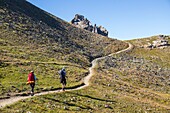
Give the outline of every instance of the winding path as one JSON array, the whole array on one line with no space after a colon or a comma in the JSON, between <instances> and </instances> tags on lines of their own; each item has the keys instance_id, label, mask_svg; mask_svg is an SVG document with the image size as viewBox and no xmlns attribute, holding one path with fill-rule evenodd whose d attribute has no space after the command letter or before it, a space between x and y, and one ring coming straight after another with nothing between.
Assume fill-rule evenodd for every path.
<instances>
[{"instance_id":1,"label":"winding path","mask_svg":"<svg viewBox=\"0 0 170 113\"><path fill-rule=\"evenodd\" d=\"M94 69L97 64L97 61L100 60L104 59L113 55L118 54L124 52L128 52L132 50L133 46L132 44L128 43L129 45L129 47L123 50L119 51L115 53L110 54L110 55L94 59L92 62L92 66L89 68L89 72L88 76L87 76L83 79L84 85L79 87L70 89L66 89L66 91L69 91L78 90L86 87L89 86L90 83L89 82L90 79L94 73ZM0 99L0 108L2 108L6 106L6 105L10 105L20 100L27 99L27 98L31 98L32 96L14 96L16 97L12 97L5 99ZM61 90L56 90L52 91L48 91L39 93L36 93L33 97L36 96L44 95L54 93L61 92Z\"/></svg>"}]
</instances>

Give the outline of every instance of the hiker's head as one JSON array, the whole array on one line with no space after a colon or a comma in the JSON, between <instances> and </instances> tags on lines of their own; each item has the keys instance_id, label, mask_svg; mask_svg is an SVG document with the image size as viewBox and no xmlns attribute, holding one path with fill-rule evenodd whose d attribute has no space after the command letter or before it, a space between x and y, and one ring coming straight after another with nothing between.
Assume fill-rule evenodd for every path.
<instances>
[{"instance_id":1,"label":"hiker's head","mask_svg":"<svg viewBox=\"0 0 170 113\"><path fill-rule=\"evenodd\" d=\"M31 72L32 73L34 73L33 69Z\"/></svg>"},{"instance_id":2,"label":"hiker's head","mask_svg":"<svg viewBox=\"0 0 170 113\"><path fill-rule=\"evenodd\" d=\"M64 68L63 66L62 71L65 71L65 67Z\"/></svg>"}]
</instances>

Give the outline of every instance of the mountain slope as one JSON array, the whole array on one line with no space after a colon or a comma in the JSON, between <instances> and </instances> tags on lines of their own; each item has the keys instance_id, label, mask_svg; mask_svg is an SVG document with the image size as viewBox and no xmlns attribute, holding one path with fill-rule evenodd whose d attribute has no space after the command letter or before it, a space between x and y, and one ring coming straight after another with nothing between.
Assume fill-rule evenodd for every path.
<instances>
[{"instance_id":1,"label":"mountain slope","mask_svg":"<svg viewBox=\"0 0 170 113\"><path fill-rule=\"evenodd\" d=\"M7 42L10 46L19 45L24 45L28 46L31 45L36 50L42 47L44 52L50 52L50 56L47 57L53 57L57 56L57 59L63 60L71 62L74 62L85 65L89 64L92 59L96 57L105 55L119 50L127 47L126 43L113 39L109 39L109 38L94 34L84 30L74 27L68 23L42 10L36 7L24 0L1 0L1 27L1 40ZM62 57L64 54L64 58Z\"/></svg>"},{"instance_id":2,"label":"mountain slope","mask_svg":"<svg viewBox=\"0 0 170 113\"><path fill-rule=\"evenodd\" d=\"M168 65L162 65L167 58L169 60L170 50L169 46L163 49L157 48L150 50L138 46L139 43L147 43L147 41L156 40L152 38L147 38L145 39L132 40L128 42L134 43L134 47L132 50L124 52L107 57L102 58L95 61L97 65L93 69L94 74L90 80L90 86L84 89L75 91L53 94L46 95L32 98L17 102L18 103L6 107L0 111L8 113L9 112L28 112L26 111L35 112L53 112L51 113L59 112L63 113L68 112L72 112L85 113L89 112L100 113L98 112L107 113L115 113L119 112L126 113L162 113L170 113L170 95L169 91L170 87L169 83L169 62L167 63ZM157 59L161 58L161 60L154 60L155 56ZM164 53L163 57L159 57L162 55L159 53ZM150 55L154 58L148 59Z\"/></svg>"},{"instance_id":3,"label":"mountain slope","mask_svg":"<svg viewBox=\"0 0 170 113\"><path fill-rule=\"evenodd\" d=\"M112 39L83 30L73 26L67 22L44 11L24 0L0 0L0 64L0 96L6 96L13 95L13 93L21 93L29 91L29 87L25 84L27 75L30 70L34 70L36 74L40 81L37 85L35 91L38 92L45 90L50 90L55 89L60 87L60 83L55 81L58 81L58 70L62 68L63 66L67 67L67 72L70 77L68 83L67 87L73 87L82 84L81 79L88 74L88 68L91 64L91 62L94 58L106 55L110 53L118 51L123 49L129 46L124 42L114 39Z\"/></svg>"}]
</instances>

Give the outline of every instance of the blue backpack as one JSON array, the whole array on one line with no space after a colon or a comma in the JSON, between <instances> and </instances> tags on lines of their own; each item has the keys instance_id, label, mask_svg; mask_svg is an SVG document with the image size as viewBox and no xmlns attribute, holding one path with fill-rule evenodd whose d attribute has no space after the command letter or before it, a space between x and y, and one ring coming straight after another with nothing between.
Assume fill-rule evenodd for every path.
<instances>
[{"instance_id":1,"label":"blue backpack","mask_svg":"<svg viewBox=\"0 0 170 113\"><path fill-rule=\"evenodd\" d=\"M62 70L61 69L61 73L60 74L62 78L66 76L66 72Z\"/></svg>"}]
</instances>

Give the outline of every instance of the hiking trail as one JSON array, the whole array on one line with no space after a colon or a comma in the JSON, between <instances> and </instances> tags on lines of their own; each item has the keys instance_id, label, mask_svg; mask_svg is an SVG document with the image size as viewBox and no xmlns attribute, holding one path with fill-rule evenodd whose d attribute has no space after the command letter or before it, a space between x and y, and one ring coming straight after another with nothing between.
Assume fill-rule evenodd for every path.
<instances>
[{"instance_id":1,"label":"hiking trail","mask_svg":"<svg viewBox=\"0 0 170 113\"><path fill-rule=\"evenodd\" d=\"M129 47L123 50L118 51L118 52L110 54L110 55L94 59L92 62L92 65L89 69L89 74L83 79L84 85L74 88L64 90L67 91L79 90L82 89L88 86L89 86L90 83L89 82L90 79L94 73L94 69L97 64L97 61L100 60L104 59L113 55L118 54L124 52L128 52L132 50L133 49L133 45L129 43L128 42L129 46ZM4 99L0 99L0 108L2 108L8 105L14 104L15 102L29 98L31 98L35 96L45 95L48 94L61 92L61 90L59 89L57 90L51 91L47 91L34 94L34 96L16 96Z\"/></svg>"}]
</instances>

